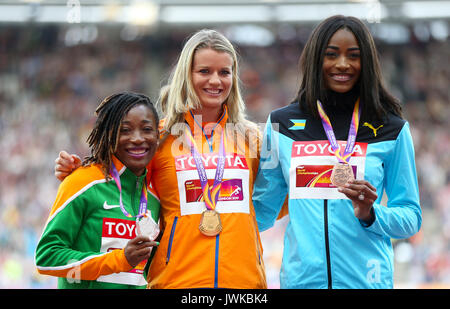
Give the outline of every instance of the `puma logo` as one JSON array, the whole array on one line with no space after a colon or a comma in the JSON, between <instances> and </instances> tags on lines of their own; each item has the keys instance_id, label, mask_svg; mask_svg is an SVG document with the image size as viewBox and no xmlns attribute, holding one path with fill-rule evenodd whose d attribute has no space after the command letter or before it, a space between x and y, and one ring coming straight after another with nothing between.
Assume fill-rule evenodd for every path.
<instances>
[{"instance_id":1,"label":"puma logo","mask_svg":"<svg viewBox=\"0 0 450 309\"><path fill-rule=\"evenodd\" d=\"M371 129L372 129L374 136L375 138L377 135L377 131L382 127L384 126L382 125L378 126L380 127L374 128L370 123L366 122L362 125L368 127Z\"/></svg>"}]
</instances>

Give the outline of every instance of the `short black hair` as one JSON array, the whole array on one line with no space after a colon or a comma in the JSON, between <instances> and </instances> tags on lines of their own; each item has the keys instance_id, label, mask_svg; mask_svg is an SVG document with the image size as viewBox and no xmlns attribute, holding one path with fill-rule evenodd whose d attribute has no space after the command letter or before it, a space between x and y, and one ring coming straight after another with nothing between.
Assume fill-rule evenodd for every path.
<instances>
[{"instance_id":1,"label":"short black hair","mask_svg":"<svg viewBox=\"0 0 450 309\"><path fill-rule=\"evenodd\" d=\"M151 110L155 118L156 124L158 127L159 119L156 109L150 99L145 95L139 93L129 92L121 92L107 97L100 103L95 112L97 118L93 129L87 139L91 151L91 155L84 158L82 165L86 166L90 164L97 163L102 165L102 169L105 175L105 179L109 177L109 171L112 165L112 158L117 146L121 123L126 114L134 107L138 105L145 105Z\"/></svg>"}]
</instances>

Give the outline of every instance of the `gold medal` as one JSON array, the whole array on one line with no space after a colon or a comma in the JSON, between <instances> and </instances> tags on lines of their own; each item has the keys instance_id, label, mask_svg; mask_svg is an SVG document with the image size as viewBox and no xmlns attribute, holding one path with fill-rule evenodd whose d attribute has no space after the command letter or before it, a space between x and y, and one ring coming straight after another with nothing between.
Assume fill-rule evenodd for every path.
<instances>
[{"instance_id":1,"label":"gold medal","mask_svg":"<svg viewBox=\"0 0 450 309\"><path fill-rule=\"evenodd\" d=\"M221 232L222 230L222 226L219 213L217 211L213 210L205 210L202 214L200 223L199 225L199 229L204 235L209 236L215 236Z\"/></svg>"},{"instance_id":2,"label":"gold medal","mask_svg":"<svg viewBox=\"0 0 450 309\"><path fill-rule=\"evenodd\" d=\"M332 172L330 179L332 184L337 187L341 187L344 186L347 182L354 179L353 170L350 164L345 164L339 163L334 166Z\"/></svg>"}]
</instances>

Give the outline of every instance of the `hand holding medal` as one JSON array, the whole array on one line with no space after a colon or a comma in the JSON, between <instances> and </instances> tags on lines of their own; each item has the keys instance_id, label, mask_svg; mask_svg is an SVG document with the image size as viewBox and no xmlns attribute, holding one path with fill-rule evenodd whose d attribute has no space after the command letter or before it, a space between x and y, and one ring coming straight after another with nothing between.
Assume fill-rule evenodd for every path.
<instances>
[{"instance_id":1,"label":"hand holding medal","mask_svg":"<svg viewBox=\"0 0 450 309\"><path fill-rule=\"evenodd\" d=\"M122 212L128 218L136 217L136 231L137 237L130 239L124 249L124 254L127 261L133 268L138 265L141 261L149 258L152 251L152 247L159 245L159 243L154 241L159 234L159 226L153 219L151 215L151 211L147 209L147 184L144 183L141 194L139 211L137 216L133 216L127 212L123 204L122 197L122 188L119 174L114 164L112 164L110 172L119 190L119 205Z\"/></svg>"},{"instance_id":2,"label":"hand holding medal","mask_svg":"<svg viewBox=\"0 0 450 309\"><path fill-rule=\"evenodd\" d=\"M317 100L318 111L321 118L324 129L333 151L339 162L333 168L330 180L333 185L338 187L338 191L346 195L352 202L355 215L358 219L365 221L371 221L374 217L372 209L373 203L377 198L376 189L368 182L364 180L355 180L352 166L348 163L354 150L361 111L359 97L355 104L352 116L346 148L342 154L333 131L331 123L322 106L321 102Z\"/></svg>"},{"instance_id":3,"label":"hand holding medal","mask_svg":"<svg viewBox=\"0 0 450 309\"><path fill-rule=\"evenodd\" d=\"M343 186L338 188L338 191L346 195L352 202L354 210L355 216L359 219L365 221L369 221L373 219L372 207L374 202L378 197L375 187L365 180L351 180Z\"/></svg>"},{"instance_id":4,"label":"hand holding medal","mask_svg":"<svg viewBox=\"0 0 450 309\"><path fill-rule=\"evenodd\" d=\"M138 236L128 241L128 242L124 249L124 254L127 261L133 268L137 266L140 262L150 257L152 251L152 247L159 245L159 243L154 241L149 240L147 236Z\"/></svg>"}]
</instances>

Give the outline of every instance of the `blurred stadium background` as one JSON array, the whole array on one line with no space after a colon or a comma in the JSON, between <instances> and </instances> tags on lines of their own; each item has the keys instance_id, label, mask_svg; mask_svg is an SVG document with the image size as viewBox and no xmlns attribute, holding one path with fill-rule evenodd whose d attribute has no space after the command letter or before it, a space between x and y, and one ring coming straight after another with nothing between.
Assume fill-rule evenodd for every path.
<instances>
[{"instance_id":1,"label":"blurred stadium background","mask_svg":"<svg viewBox=\"0 0 450 309\"><path fill-rule=\"evenodd\" d=\"M423 217L421 232L409 239L394 241L395 257L395 288L429 288L450 287L450 111L449 105L450 91L449 41L450 1L393 1L362 0L356 1L208 0L113 1L93 0L26 0L18 1L0 0L0 288L55 288L56 278L38 275L34 266L34 250L54 199L59 183L53 175L54 160L61 149L83 156L87 154L86 138L93 125L93 111L102 98L116 91L131 90L146 93L156 102L160 87L166 79L181 49L184 39L193 32L202 28L216 28L233 41L240 54L241 76L249 116L256 122L263 123L271 110L288 104L295 94L298 82L297 61L311 29L321 20L335 14L353 15L366 21L376 39L384 75L390 90L403 102L406 118L410 121L415 144ZM268 282L271 288L279 288L278 276L283 246L283 232L288 219L284 218L273 229L262 233Z\"/></svg>"}]
</instances>

